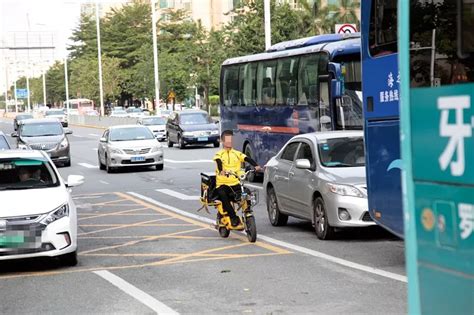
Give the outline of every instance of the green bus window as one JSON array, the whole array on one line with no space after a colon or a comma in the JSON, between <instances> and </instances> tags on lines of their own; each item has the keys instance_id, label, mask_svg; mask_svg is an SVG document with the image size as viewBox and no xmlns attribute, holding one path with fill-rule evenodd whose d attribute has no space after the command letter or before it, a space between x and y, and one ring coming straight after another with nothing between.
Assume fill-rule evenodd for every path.
<instances>
[{"instance_id":1,"label":"green bus window","mask_svg":"<svg viewBox=\"0 0 474 315\"><path fill-rule=\"evenodd\" d=\"M318 54L314 54L312 55L308 55L301 57L299 65L298 78L298 104L303 106L308 105L312 105L314 106L318 104L318 78L319 74L318 70L318 66L320 55Z\"/></svg>"},{"instance_id":2,"label":"green bus window","mask_svg":"<svg viewBox=\"0 0 474 315\"><path fill-rule=\"evenodd\" d=\"M277 61L263 61L258 64L257 79L257 105L268 105L270 106L275 105L275 78Z\"/></svg>"},{"instance_id":3,"label":"green bus window","mask_svg":"<svg viewBox=\"0 0 474 315\"><path fill-rule=\"evenodd\" d=\"M458 42L456 22L459 12L457 6L457 1L452 0L440 1L435 4L430 3L420 0L411 0L410 6L410 86L414 88L419 87L427 87L457 84L468 82L474 82L474 58L469 54L464 58L460 57L458 53ZM451 18L437 20L435 16L447 16ZM419 23L422 19L425 23Z\"/></svg>"},{"instance_id":4,"label":"green bus window","mask_svg":"<svg viewBox=\"0 0 474 315\"><path fill-rule=\"evenodd\" d=\"M297 73L298 57L292 57L278 60L277 72L276 87L276 105L287 105L292 106L296 104L297 94Z\"/></svg>"},{"instance_id":5,"label":"green bus window","mask_svg":"<svg viewBox=\"0 0 474 315\"><path fill-rule=\"evenodd\" d=\"M227 106L238 105L239 95L239 66L231 66L224 69L223 84L223 99L224 103L223 105Z\"/></svg>"},{"instance_id":6,"label":"green bus window","mask_svg":"<svg viewBox=\"0 0 474 315\"><path fill-rule=\"evenodd\" d=\"M397 42L397 0L372 0L369 34L369 46L370 54L375 57L396 53L398 51Z\"/></svg>"}]
</instances>

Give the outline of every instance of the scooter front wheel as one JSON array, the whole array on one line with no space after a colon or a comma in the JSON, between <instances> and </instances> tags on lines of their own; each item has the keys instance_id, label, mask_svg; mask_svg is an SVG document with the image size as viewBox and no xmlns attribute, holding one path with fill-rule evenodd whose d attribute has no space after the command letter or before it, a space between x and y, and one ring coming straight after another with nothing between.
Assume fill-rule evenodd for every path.
<instances>
[{"instance_id":1,"label":"scooter front wheel","mask_svg":"<svg viewBox=\"0 0 474 315\"><path fill-rule=\"evenodd\" d=\"M219 227L218 230L219 234L222 238L226 238L229 237L230 233L230 229L229 231L226 227Z\"/></svg>"},{"instance_id":2,"label":"scooter front wheel","mask_svg":"<svg viewBox=\"0 0 474 315\"><path fill-rule=\"evenodd\" d=\"M256 226L255 217L254 216L250 216L245 218L245 229L247 236L248 240L253 243L256 242L257 236L257 230Z\"/></svg>"}]
</instances>

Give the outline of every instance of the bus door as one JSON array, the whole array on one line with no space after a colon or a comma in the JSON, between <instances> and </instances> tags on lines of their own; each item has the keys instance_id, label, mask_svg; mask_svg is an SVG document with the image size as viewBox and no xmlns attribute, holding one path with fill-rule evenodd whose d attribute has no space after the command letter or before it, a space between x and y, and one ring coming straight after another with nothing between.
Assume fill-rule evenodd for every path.
<instances>
[{"instance_id":1,"label":"bus door","mask_svg":"<svg viewBox=\"0 0 474 315\"><path fill-rule=\"evenodd\" d=\"M400 1L400 44L400 66L402 78L402 97L401 110L403 163L405 168L404 185L404 201L407 266L409 294L409 314L473 314L474 310L474 74L474 38L471 33L474 26L474 2L465 0L459 1L452 0L438 1L436 5L422 0ZM440 16L444 18L437 23Z\"/></svg>"}]
</instances>

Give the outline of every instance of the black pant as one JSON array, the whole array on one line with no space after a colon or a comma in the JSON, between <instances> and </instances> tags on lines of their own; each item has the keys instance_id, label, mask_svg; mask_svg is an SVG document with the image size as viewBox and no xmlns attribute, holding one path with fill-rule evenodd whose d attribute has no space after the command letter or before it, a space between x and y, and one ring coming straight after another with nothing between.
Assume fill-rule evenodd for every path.
<instances>
[{"instance_id":1,"label":"black pant","mask_svg":"<svg viewBox=\"0 0 474 315\"><path fill-rule=\"evenodd\" d=\"M218 199L222 202L223 208L226 211L230 218L232 218L236 217L236 214L234 209L231 203L232 200L234 200L235 196L234 192L240 192L240 188L241 189L240 185L236 185L232 186L223 185L216 189L218 190L217 191Z\"/></svg>"}]
</instances>

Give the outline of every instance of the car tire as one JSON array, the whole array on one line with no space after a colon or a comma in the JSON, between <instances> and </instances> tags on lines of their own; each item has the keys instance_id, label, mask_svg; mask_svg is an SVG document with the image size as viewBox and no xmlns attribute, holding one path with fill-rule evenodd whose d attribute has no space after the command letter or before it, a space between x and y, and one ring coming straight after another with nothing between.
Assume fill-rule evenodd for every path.
<instances>
[{"instance_id":1,"label":"car tire","mask_svg":"<svg viewBox=\"0 0 474 315\"><path fill-rule=\"evenodd\" d=\"M216 141L218 142L214 142L214 144L213 142L214 148L218 148L220 146L220 142Z\"/></svg>"},{"instance_id":2,"label":"car tire","mask_svg":"<svg viewBox=\"0 0 474 315\"><path fill-rule=\"evenodd\" d=\"M174 144L170 139L170 137L168 134L167 144L168 148L172 148Z\"/></svg>"},{"instance_id":3,"label":"car tire","mask_svg":"<svg viewBox=\"0 0 474 315\"><path fill-rule=\"evenodd\" d=\"M71 267L76 266L78 262L77 255L77 251L76 251L60 256L59 259L62 265Z\"/></svg>"},{"instance_id":4,"label":"car tire","mask_svg":"<svg viewBox=\"0 0 474 315\"><path fill-rule=\"evenodd\" d=\"M155 166L155 169L158 171L160 171L164 169L164 164L159 164Z\"/></svg>"},{"instance_id":5,"label":"car tire","mask_svg":"<svg viewBox=\"0 0 474 315\"><path fill-rule=\"evenodd\" d=\"M317 237L322 240L328 240L334 237L334 228L330 226L327 217L327 210L325 207L325 203L321 197L317 197L314 202L314 209L313 213L314 219L314 226Z\"/></svg>"},{"instance_id":6,"label":"car tire","mask_svg":"<svg viewBox=\"0 0 474 315\"><path fill-rule=\"evenodd\" d=\"M180 150L181 149L185 149L186 145L184 141L181 137L182 136L178 136L178 141Z\"/></svg>"},{"instance_id":7,"label":"car tire","mask_svg":"<svg viewBox=\"0 0 474 315\"><path fill-rule=\"evenodd\" d=\"M280 211L277 198L275 191L273 187L269 187L267 191L267 209L268 215L270 222L273 226L283 226L287 224L288 220L288 216L280 212Z\"/></svg>"},{"instance_id":8,"label":"car tire","mask_svg":"<svg viewBox=\"0 0 474 315\"><path fill-rule=\"evenodd\" d=\"M110 174L111 173L113 172L113 168L110 166L109 165L108 159L106 154L105 156L105 166L106 172Z\"/></svg>"},{"instance_id":9,"label":"car tire","mask_svg":"<svg viewBox=\"0 0 474 315\"><path fill-rule=\"evenodd\" d=\"M70 167L71 165L71 158L69 155L69 159L64 163L64 167Z\"/></svg>"},{"instance_id":10,"label":"car tire","mask_svg":"<svg viewBox=\"0 0 474 315\"><path fill-rule=\"evenodd\" d=\"M98 160L99 168L100 170L104 170L106 169L105 165L101 162L100 157L100 155L98 155Z\"/></svg>"}]
</instances>

